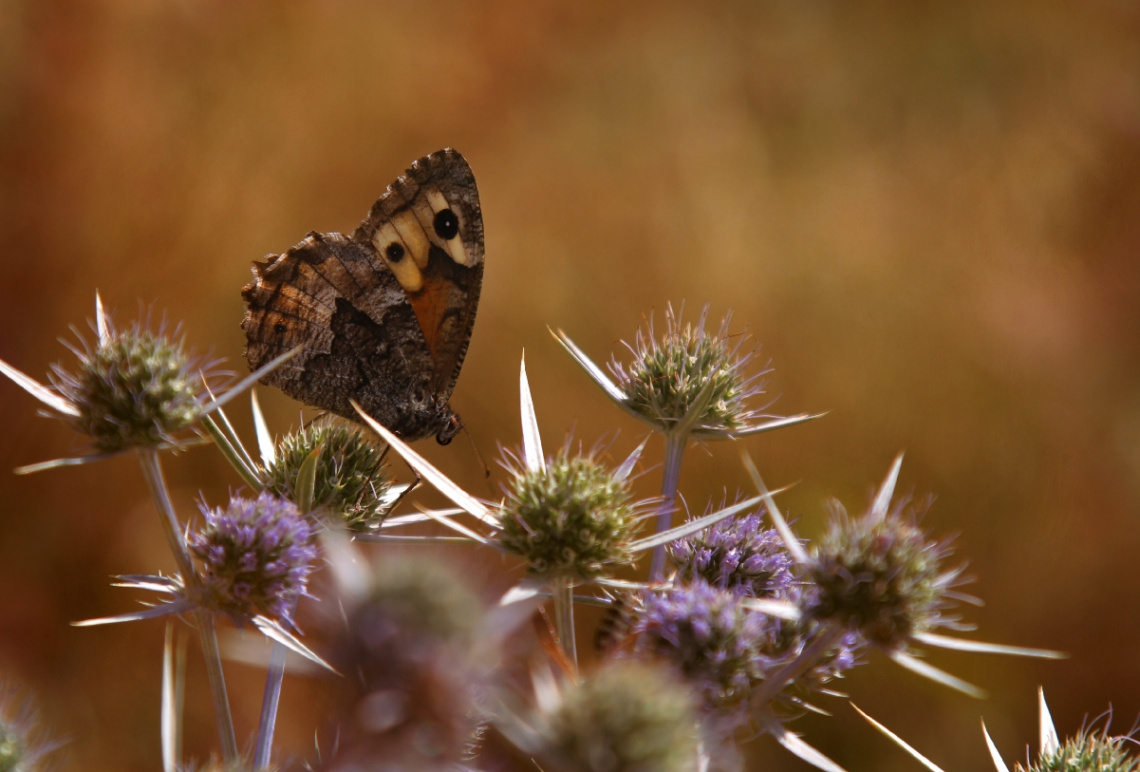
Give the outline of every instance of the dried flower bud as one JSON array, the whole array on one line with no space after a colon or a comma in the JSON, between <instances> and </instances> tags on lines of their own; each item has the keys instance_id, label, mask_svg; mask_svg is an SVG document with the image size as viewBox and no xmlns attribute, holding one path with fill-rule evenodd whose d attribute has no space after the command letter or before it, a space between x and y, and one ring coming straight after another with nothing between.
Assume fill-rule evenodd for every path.
<instances>
[{"instance_id":1,"label":"dried flower bud","mask_svg":"<svg viewBox=\"0 0 1140 772\"><path fill-rule=\"evenodd\" d=\"M225 510L201 507L205 520L204 528L188 537L188 547L203 563L203 603L208 607L228 615L239 625L259 614L276 620L286 627L293 627L293 615L298 599L304 595L317 552L313 541L314 527L291 502L263 491L256 500L233 497Z\"/></svg>"},{"instance_id":2,"label":"dried flower bud","mask_svg":"<svg viewBox=\"0 0 1140 772\"><path fill-rule=\"evenodd\" d=\"M313 508L322 508L353 531L368 532L377 530L389 511L385 495L392 484L383 465L384 449L368 438L359 427L340 421L311 425L282 439L278 446L275 461L266 471L266 488L283 498L294 500L297 477L302 464L318 446L322 447L317 466L313 498Z\"/></svg>"}]
</instances>

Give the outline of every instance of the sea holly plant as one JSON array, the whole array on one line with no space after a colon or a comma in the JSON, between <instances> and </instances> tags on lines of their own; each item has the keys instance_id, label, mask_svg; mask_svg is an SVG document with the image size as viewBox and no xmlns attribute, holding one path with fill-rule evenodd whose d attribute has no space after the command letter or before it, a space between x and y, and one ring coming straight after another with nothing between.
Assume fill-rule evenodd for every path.
<instances>
[{"instance_id":1,"label":"sea holly plant","mask_svg":"<svg viewBox=\"0 0 1140 772\"><path fill-rule=\"evenodd\" d=\"M652 316L644 332L639 329L632 345L624 343L633 360L625 365L613 356L608 366L613 379L597 366L562 330L551 330L554 337L600 388L617 406L664 436L665 460L656 532L665 532L670 526L684 452L690 440L703 441L743 437L801 423L820 416L805 414L784 417L770 415L750 403L765 392L762 377L768 370L750 374L755 352L744 349L748 336L729 334L731 314L725 315L716 334L706 329L709 307L705 305L695 326L681 321L683 310L675 314L670 304L665 310L665 330L660 339L656 338ZM664 547L660 544L654 553L650 574L652 579L661 579L664 568Z\"/></svg>"},{"instance_id":2,"label":"sea holly plant","mask_svg":"<svg viewBox=\"0 0 1140 772\"><path fill-rule=\"evenodd\" d=\"M70 348L78 360L73 370L56 365L47 386L0 360L0 372L41 402L49 416L60 419L90 440L90 452L80 457L59 459L23 467L15 471L27 473L102 460L131 450L137 456L179 571L179 585L196 593L200 583L162 474L159 451L183 446L194 437L196 425L210 420L210 415L297 352L287 352L215 398L208 383L217 377L212 363L204 363L187 353L179 335L168 335L163 328L152 332L142 321L122 330L113 324L96 293L94 342L88 342L78 332L79 344ZM206 662L225 758L237 760L237 753L212 614L200 608L195 613Z\"/></svg>"},{"instance_id":3,"label":"sea holly plant","mask_svg":"<svg viewBox=\"0 0 1140 772\"><path fill-rule=\"evenodd\" d=\"M1110 734L1111 712L1105 714L1103 727L1084 726L1075 735L1061 740L1045 700L1043 689L1038 689L1038 745L1036 755L1029 758L1026 763L1015 762L1013 769L1017 772L1134 772L1140 768L1140 759L1136 752L1135 729L1123 735ZM885 726L852 704L853 708L874 727L905 751L930 772L944 772L941 768ZM996 772L1011 772L982 722L983 737Z\"/></svg>"},{"instance_id":4,"label":"sea holly plant","mask_svg":"<svg viewBox=\"0 0 1140 772\"><path fill-rule=\"evenodd\" d=\"M655 513L657 501L630 502L630 479L645 443L639 446L614 470L606 470L594 452L572 451L569 443L553 457L544 456L524 361L520 369L520 403L523 443L519 453L505 452L503 464L511 478L500 502L484 502L465 492L390 431L362 411L360 416L423 478L451 500L460 512L424 512L463 536L524 560L527 577L504 596L503 603L517 602L545 593L552 594L558 638L572 664L577 662L572 590L575 586L591 584L598 587L629 587L630 583L612 577L616 568L631 565L637 555L741 512L760 501L760 497L728 507L672 529L644 537L636 535L641 522ZM474 529L456 521L453 515L465 512L477 521Z\"/></svg>"},{"instance_id":5,"label":"sea holly plant","mask_svg":"<svg viewBox=\"0 0 1140 772\"><path fill-rule=\"evenodd\" d=\"M789 728L805 711L824 712L843 675L878 651L912 671L975 697L982 690L919 659L922 646L1049 658L1054 652L976 642L945 634L969 630L955 615L965 577L948 541L928 536L908 501L892 503L902 458L896 459L863 516L852 517L836 506L825 534L810 544L796 535L745 454L758 493L733 501L727 497L673 526L681 468L688 443L743 438L817 417L768 415L761 369L745 336L732 334L727 315L714 332L705 308L694 324L668 306L661 335L650 322L627 347L629 358L599 368L561 331L553 335L614 404L650 427L650 435L622 459L609 459L615 441L588 449L567 439L551 454L543 446L524 362L519 375L521 442L502 452L502 493L489 499L473 496L430 464L397 435L361 411L359 424L323 416L275 440L252 393L256 446L248 450L221 407L267 371L224 389L214 364L187 354L181 335L140 323L122 330L111 323L97 298L94 342L74 345L78 365L54 370L46 386L0 361L0 370L89 440L86 455L21 468L25 474L130 453L138 458L177 563L175 574L120 576L117 584L158 596L140 610L79 624L184 618L199 630L219 729L221 760L206 768L253 770L274 768L275 725L289 652L327 680L338 700L327 725L317 725L318 754L307 766L329 772L387 765L410 769L473 770L498 766L480 740L490 726L544 769L572 772L619 770L729 772L743 765L739 744L765 734L821 770L841 769ZM257 629L272 642L258 727L241 755L230 715L216 626L219 622ZM179 518L162 476L160 453L203 443L210 438L246 486L220 505L203 502L196 518ZM515 572L512 586L489 607L453 569L416 555L417 544L445 543L494 549ZM180 769L180 656L169 642L163 670L163 770ZM656 433L665 439L665 462L655 496L643 496L642 451ZM545 652L509 662L537 610L553 618L553 630L538 626ZM579 652L584 605L602 607L605 621L598 652ZM1121 745L1104 733L1087 732L1075 754L1103 762ZM455 505L443 510L419 509L409 495L422 478ZM387 451L403 456L417 479L410 485L393 482ZM424 524L447 526L447 537L418 530ZM1031 769L1059 769L1052 761Z\"/></svg>"}]
</instances>

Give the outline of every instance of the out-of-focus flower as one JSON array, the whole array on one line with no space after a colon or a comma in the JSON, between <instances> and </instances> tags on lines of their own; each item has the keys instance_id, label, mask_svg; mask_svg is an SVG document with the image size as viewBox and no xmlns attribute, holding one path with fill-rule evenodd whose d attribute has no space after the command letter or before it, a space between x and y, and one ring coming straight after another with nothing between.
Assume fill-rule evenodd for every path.
<instances>
[{"instance_id":1,"label":"out-of-focus flower","mask_svg":"<svg viewBox=\"0 0 1140 772\"><path fill-rule=\"evenodd\" d=\"M484 719L480 707L488 664L479 656L484 620L481 601L457 574L435 560L398 558L379 564L361 598L342 597L344 616L330 617L333 665L345 675L330 683L337 697L337 748L322 770L368 770L407 769L420 771L454 769L476 746Z\"/></svg>"},{"instance_id":2,"label":"out-of-focus flower","mask_svg":"<svg viewBox=\"0 0 1140 772\"><path fill-rule=\"evenodd\" d=\"M950 590L963 583L961 566L947 567L946 562L952 553L947 541L930 539L916 524L915 515L902 505L882 516L852 518L835 502L831 522L825 535L813 545L806 573L816 590L808 599L806 614L815 620L832 623L857 633L868 642L885 649L895 649L905 646L915 633L955 625L957 620L947 616L946 611L958 602Z\"/></svg>"},{"instance_id":3,"label":"out-of-focus flower","mask_svg":"<svg viewBox=\"0 0 1140 772\"><path fill-rule=\"evenodd\" d=\"M558 772L689 772L699 768L699 734L694 701L689 689L677 681L668 670L632 661L615 661L575 683L560 685L548 684L538 709L526 714L503 713L497 722L499 729L520 748L536 757L542 768Z\"/></svg>"},{"instance_id":4,"label":"out-of-focus flower","mask_svg":"<svg viewBox=\"0 0 1140 772\"><path fill-rule=\"evenodd\" d=\"M60 746L59 742L50 740L30 699L26 696L22 696L17 688L5 683L0 683L0 772L38 772L50 768L50 764L45 762L45 757Z\"/></svg>"}]
</instances>

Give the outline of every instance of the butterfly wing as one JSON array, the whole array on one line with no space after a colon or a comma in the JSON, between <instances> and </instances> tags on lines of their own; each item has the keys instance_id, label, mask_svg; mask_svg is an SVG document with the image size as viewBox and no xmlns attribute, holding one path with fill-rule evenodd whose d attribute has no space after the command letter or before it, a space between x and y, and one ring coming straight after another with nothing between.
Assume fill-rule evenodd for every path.
<instances>
[{"instance_id":1,"label":"butterfly wing","mask_svg":"<svg viewBox=\"0 0 1140 772\"><path fill-rule=\"evenodd\" d=\"M248 309L242 326L247 335L246 357L253 369L300 344L302 352L262 380L303 402L355 419L350 400L355 399L368 413L409 441L435 434L442 443L450 439L459 423L447 404L471 334L481 284L483 252L481 216L473 177L465 160L455 150L443 150L420 159L384 193L353 236L314 233L285 253L253 266L254 281L241 290Z\"/></svg>"},{"instance_id":2,"label":"butterfly wing","mask_svg":"<svg viewBox=\"0 0 1140 772\"><path fill-rule=\"evenodd\" d=\"M376 202L365 220L352 236L354 241L374 249L396 278L414 310L434 365L432 387L434 392L448 397L454 387L472 332L482 280L484 253L482 216L474 176L462 154L446 148L418 160Z\"/></svg>"}]
</instances>

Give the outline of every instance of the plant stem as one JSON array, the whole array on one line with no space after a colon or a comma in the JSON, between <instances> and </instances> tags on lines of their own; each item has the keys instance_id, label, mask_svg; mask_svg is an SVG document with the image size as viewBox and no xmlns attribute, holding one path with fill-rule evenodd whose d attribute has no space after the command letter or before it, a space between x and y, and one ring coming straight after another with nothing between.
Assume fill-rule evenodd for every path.
<instances>
[{"instance_id":1,"label":"plant stem","mask_svg":"<svg viewBox=\"0 0 1140 772\"><path fill-rule=\"evenodd\" d=\"M141 449L138 454L144 478L160 515L160 520L186 587L191 592L199 586L199 581L165 482L160 463L158 452L152 449ZM195 615L215 709L223 757L227 764L234 764L239 760L232 717L229 706L213 615L205 610L198 610Z\"/></svg>"},{"instance_id":2,"label":"plant stem","mask_svg":"<svg viewBox=\"0 0 1140 772\"><path fill-rule=\"evenodd\" d=\"M577 672L578 664L573 608L572 584L569 579L561 579L555 581L552 591L555 615L555 624L560 643L567 657Z\"/></svg>"},{"instance_id":3,"label":"plant stem","mask_svg":"<svg viewBox=\"0 0 1140 772\"><path fill-rule=\"evenodd\" d=\"M269 663L252 769L256 771L268 768L270 761L275 725L285 669L287 650L281 643L274 642Z\"/></svg>"},{"instance_id":4,"label":"plant stem","mask_svg":"<svg viewBox=\"0 0 1140 772\"><path fill-rule=\"evenodd\" d=\"M791 662L771 676L765 679L760 687L751 697L751 703L754 710L767 704L788 684L819 662L842 638L844 630L837 628L825 627L823 632L813 641Z\"/></svg>"},{"instance_id":5,"label":"plant stem","mask_svg":"<svg viewBox=\"0 0 1140 772\"><path fill-rule=\"evenodd\" d=\"M670 528L672 524L672 515L678 488L682 460L688 437L687 432L671 432L664 435L665 441L665 453L661 495L662 499L658 515L656 532L660 533ZM665 544L654 547L649 578L651 582L662 580L665 566Z\"/></svg>"}]
</instances>

